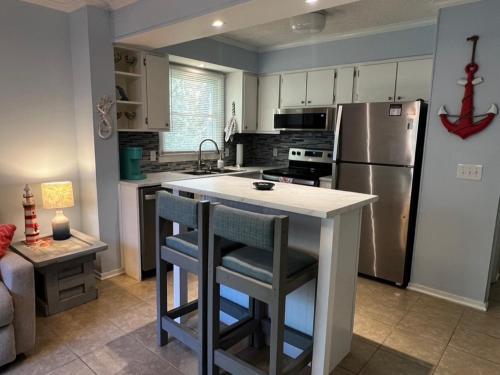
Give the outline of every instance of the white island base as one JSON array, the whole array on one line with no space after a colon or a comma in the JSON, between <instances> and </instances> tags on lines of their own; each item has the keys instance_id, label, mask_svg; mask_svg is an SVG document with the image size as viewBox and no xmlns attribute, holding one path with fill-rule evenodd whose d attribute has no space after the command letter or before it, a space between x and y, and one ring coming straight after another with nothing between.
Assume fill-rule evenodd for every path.
<instances>
[{"instance_id":1,"label":"white island base","mask_svg":"<svg viewBox=\"0 0 500 375\"><path fill-rule=\"evenodd\" d=\"M376 196L319 188L315 188L281 183L277 183L273 191L258 191L253 188L252 180L235 177L221 177L164 183L162 186L173 189L174 193L187 192L201 195L228 205L263 213L286 214L289 218L289 245L317 256L319 260L318 279L316 299L314 293L314 285L311 283L288 295L286 303L286 325L307 334L311 335L314 327L314 342L312 368L312 374L329 374L340 361L349 353L352 341L360 231L362 207L377 200ZM187 274L174 267L174 302L176 306L187 301ZM231 299L231 291L224 296ZM316 308L316 315L313 323L314 307Z\"/></svg>"}]
</instances>

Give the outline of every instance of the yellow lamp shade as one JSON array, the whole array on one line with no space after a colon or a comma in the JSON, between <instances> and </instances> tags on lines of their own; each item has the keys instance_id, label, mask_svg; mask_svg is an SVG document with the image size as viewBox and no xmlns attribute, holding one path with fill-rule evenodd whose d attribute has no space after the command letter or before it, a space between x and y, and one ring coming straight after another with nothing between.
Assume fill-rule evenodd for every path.
<instances>
[{"instance_id":1,"label":"yellow lamp shade","mask_svg":"<svg viewBox=\"0 0 500 375\"><path fill-rule=\"evenodd\" d=\"M69 181L65 181L61 182L41 183L43 206L46 209L60 209L74 206L74 201L72 183Z\"/></svg>"}]
</instances>

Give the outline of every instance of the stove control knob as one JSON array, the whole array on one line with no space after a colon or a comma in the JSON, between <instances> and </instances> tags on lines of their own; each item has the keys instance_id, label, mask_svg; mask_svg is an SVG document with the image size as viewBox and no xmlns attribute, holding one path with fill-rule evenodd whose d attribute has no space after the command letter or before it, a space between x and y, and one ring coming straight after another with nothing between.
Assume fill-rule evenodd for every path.
<instances>
[{"instance_id":1,"label":"stove control knob","mask_svg":"<svg viewBox=\"0 0 500 375\"><path fill-rule=\"evenodd\" d=\"M332 153L328 153L328 157L332 157Z\"/></svg>"},{"instance_id":2,"label":"stove control knob","mask_svg":"<svg viewBox=\"0 0 500 375\"><path fill-rule=\"evenodd\" d=\"M297 155L299 155L300 157L301 153L300 151L299 151L297 151Z\"/></svg>"},{"instance_id":3,"label":"stove control knob","mask_svg":"<svg viewBox=\"0 0 500 375\"><path fill-rule=\"evenodd\" d=\"M296 155L296 152L294 151L292 151L292 155Z\"/></svg>"}]
</instances>

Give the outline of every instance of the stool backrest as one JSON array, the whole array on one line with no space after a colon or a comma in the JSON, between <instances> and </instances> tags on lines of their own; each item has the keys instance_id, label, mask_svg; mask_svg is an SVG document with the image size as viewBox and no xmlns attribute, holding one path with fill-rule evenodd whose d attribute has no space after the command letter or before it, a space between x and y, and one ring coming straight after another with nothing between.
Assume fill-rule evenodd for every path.
<instances>
[{"instance_id":1,"label":"stool backrest","mask_svg":"<svg viewBox=\"0 0 500 375\"><path fill-rule=\"evenodd\" d=\"M275 247L275 221L281 217L277 216L261 214L233 208L221 205L215 205L213 208L213 214L212 218L214 235L218 236L249 246L267 250L272 252Z\"/></svg>"},{"instance_id":2,"label":"stool backrest","mask_svg":"<svg viewBox=\"0 0 500 375\"><path fill-rule=\"evenodd\" d=\"M198 229L198 205L200 201L175 195L164 191L160 191L156 193L157 195L157 215L162 218L194 229Z\"/></svg>"}]
</instances>

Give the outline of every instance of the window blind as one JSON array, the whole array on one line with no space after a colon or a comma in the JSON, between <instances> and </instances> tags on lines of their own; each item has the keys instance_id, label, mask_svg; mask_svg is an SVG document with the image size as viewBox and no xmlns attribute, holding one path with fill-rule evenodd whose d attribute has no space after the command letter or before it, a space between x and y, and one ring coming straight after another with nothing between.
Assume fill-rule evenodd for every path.
<instances>
[{"instance_id":1,"label":"window blind","mask_svg":"<svg viewBox=\"0 0 500 375\"><path fill-rule=\"evenodd\" d=\"M224 117L224 75L206 70L170 65L170 99L171 131L163 133L163 153L177 153L198 151L199 143L206 138L210 138L216 141L221 149L223 145ZM206 142L203 146L204 151L215 150L215 145Z\"/></svg>"}]
</instances>

